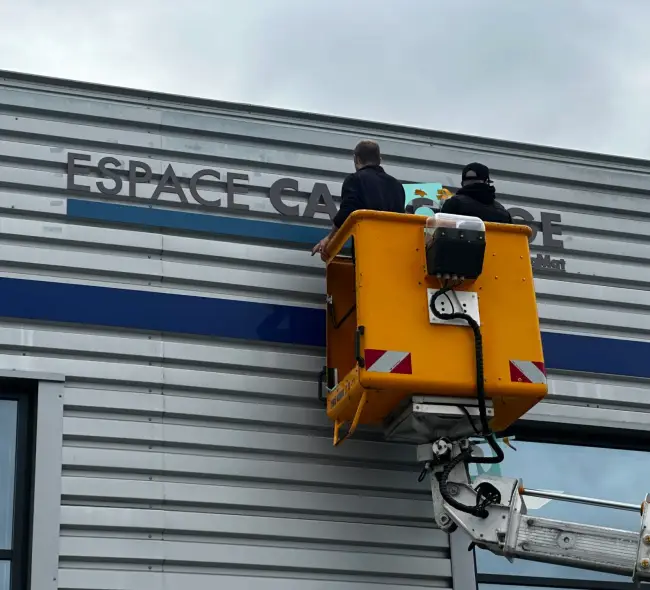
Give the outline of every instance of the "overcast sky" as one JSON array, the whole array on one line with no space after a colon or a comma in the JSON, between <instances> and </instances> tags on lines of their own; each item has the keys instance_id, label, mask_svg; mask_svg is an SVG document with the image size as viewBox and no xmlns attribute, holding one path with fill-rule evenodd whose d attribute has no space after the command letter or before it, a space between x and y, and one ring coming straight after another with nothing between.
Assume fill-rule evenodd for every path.
<instances>
[{"instance_id":1,"label":"overcast sky","mask_svg":"<svg viewBox=\"0 0 650 590\"><path fill-rule=\"evenodd\" d=\"M427 128L640 157L650 157L650 69L649 0L117 0L83 3L78 0L0 0L0 68L181 94L347 116Z\"/></svg>"}]
</instances>

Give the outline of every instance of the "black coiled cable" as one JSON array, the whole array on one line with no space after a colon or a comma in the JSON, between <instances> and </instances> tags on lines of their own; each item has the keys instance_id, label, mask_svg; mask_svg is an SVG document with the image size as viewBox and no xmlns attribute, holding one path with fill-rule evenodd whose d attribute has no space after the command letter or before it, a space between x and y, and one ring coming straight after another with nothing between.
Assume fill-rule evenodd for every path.
<instances>
[{"instance_id":1,"label":"black coiled cable","mask_svg":"<svg viewBox=\"0 0 650 590\"><path fill-rule=\"evenodd\" d=\"M449 494L447 482L452 470L461 462L480 464L491 464L500 463L504 458L503 451L495 441L488 424L485 393L482 342L482 337L479 324L469 315L461 312L444 313L439 311L435 305L437 299L452 290L455 286L446 284L431 297L430 308L434 316L442 320L448 320L461 319L467 322L473 331L475 343L476 376L477 388L477 394L482 432L488 443L495 453L495 457L473 457L469 449L454 457L441 473L439 481L439 486L442 497L451 506L461 511L483 518L487 517L486 503L474 506L468 506L457 501Z\"/></svg>"}]
</instances>

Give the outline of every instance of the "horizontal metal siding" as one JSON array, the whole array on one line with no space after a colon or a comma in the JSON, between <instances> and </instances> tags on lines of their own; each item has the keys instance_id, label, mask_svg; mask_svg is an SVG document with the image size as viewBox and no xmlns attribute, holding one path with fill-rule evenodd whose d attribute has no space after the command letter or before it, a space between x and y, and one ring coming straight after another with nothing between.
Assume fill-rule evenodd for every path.
<instances>
[{"instance_id":1,"label":"horizontal metal siding","mask_svg":"<svg viewBox=\"0 0 650 590\"><path fill-rule=\"evenodd\" d=\"M194 587L333 589L391 587L401 589L451 586L448 536L435 529L426 485L417 483L418 468L409 449L359 439L333 451L330 425L315 400L315 377L322 364L321 352L307 349L71 325L56 325L5 318L0 331L0 367L66 374L59 588L66 589L134 589ZM0 276L311 306L321 306L323 271L303 252L291 248L73 223L66 216L65 199L60 199L65 180L60 165L63 149L83 149L105 126L50 121L48 97L40 97L37 117L2 116L3 145L0 160ZM108 140L142 137L124 121ZM30 126L29 136L20 136L21 123Z\"/></svg>"},{"instance_id":2,"label":"horizontal metal siding","mask_svg":"<svg viewBox=\"0 0 650 590\"><path fill-rule=\"evenodd\" d=\"M61 562L61 588L111 587L114 568L126 571L127 586L135 588L139 569L177 574L195 572L199 586L204 578L244 588L257 584L256 577L275 579L275 587L303 578L339 581L331 587L389 580L398 588L417 583L443 584L449 573L446 536L432 528L428 498L416 482L416 473L402 470L413 462L409 452L360 440L335 458L322 413L304 406L311 382L269 376L262 378L223 374L206 359L203 367L181 368L196 346L161 339L165 354L161 364L147 347L150 341L142 336L143 361L132 356L129 364L114 358L111 347L104 348L107 361L81 361L77 377L71 362L64 369L70 375L65 398ZM279 360L274 353L258 352L262 371L274 355L279 369L291 370L290 354ZM130 376L142 382L143 373L152 380L147 389L129 384ZM86 575L89 566L103 573L94 587ZM133 343L121 338L123 356L134 350ZM97 379L123 383L100 388ZM97 357L102 343L96 341L92 355Z\"/></svg>"},{"instance_id":3,"label":"horizontal metal siding","mask_svg":"<svg viewBox=\"0 0 650 590\"><path fill-rule=\"evenodd\" d=\"M68 376L65 398L60 588L114 588L114 569L123 570L124 588L139 587L139 571L195 572L199 588L203 579L249 587L260 577L273 577L277 588L303 578L321 579L325 587L334 587L390 581L403 589L415 583L447 584L450 571L446 536L433 528L426 489L416 483L417 472L409 452L391 445L356 441L334 454L327 422L312 401L314 356L256 350L132 334L108 335L58 328L5 324L0 367L49 369Z\"/></svg>"},{"instance_id":4,"label":"horizontal metal siding","mask_svg":"<svg viewBox=\"0 0 650 590\"><path fill-rule=\"evenodd\" d=\"M206 588L222 583L230 587L332 589L450 585L448 539L433 527L427 488L419 484L410 448L355 439L335 451L331 448L330 427L315 399L314 376L322 364L321 351L260 344L5 319L0 330L0 367L66 374L60 588ZM222 107L202 109L159 99L147 103L122 95L101 95L75 89L53 91L7 79L0 93L0 276L68 282L315 307L321 306L323 289L322 264L299 247L75 221L66 216L66 197L98 198L96 194L66 192L65 160L68 150L91 155L93 165L104 155L147 162L158 177L170 162L184 182L201 167L250 174L249 192L235 198L251 209L238 215L261 218L277 215L268 198L270 184L286 175L299 180L300 195L282 197L304 212L313 182L325 182L336 199L343 176L350 171L350 149L361 135L379 138L388 170L403 181L457 183L460 166L477 158L491 166L504 204L525 207L539 220L543 211L561 212L564 249L567 273L537 272L536 281L540 314L545 329L648 340L650 201L645 198L649 168L638 163L554 152L370 126L326 123L292 115L242 113ZM645 428L649 390L647 381L600 375L551 373L551 396L529 418L601 425L618 421L630 428ZM225 182L200 189L206 198L225 201ZM147 204L155 185L138 184L135 203ZM178 209L173 196L163 194L162 206ZM319 215L306 222L325 228L326 219ZM112 200L129 202L127 186ZM545 251L539 236L533 244L533 253ZM283 222L306 223L296 217Z\"/></svg>"}]
</instances>

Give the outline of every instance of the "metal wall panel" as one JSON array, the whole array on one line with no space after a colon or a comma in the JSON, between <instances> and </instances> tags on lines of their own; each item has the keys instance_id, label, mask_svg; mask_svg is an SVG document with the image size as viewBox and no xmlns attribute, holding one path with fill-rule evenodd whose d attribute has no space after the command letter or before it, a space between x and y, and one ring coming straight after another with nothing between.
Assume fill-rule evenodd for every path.
<instances>
[{"instance_id":1,"label":"metal wall panel","mask_svg":"<svg viewBox=\"0 0 650 590\"><path fill-rule=\"evenodd\" d=\"M350 150L361 136L380 140L387 169L404 182L438 182L455 187L463 164L478 159L490 166L504 205L525 209L538 230L531 252L563 260L564 269L537 268L536 286L543 327L552 332L595 335L642 343L649 341L650 275L646 262L650 253L649 166L644 162L265 109L162 96L0 73L0 277L4 277L321 308L324 283L321 262L309 256L308 245L197 231L142 225L128 219L83 219L69 213L72 199L152 207L280 222L283 228L325 229L328 215L304 216L314 183L324 183L336 204L342 180L351 169ZM428 486L418 482L412 449L360 437L333 451L329 424L315 398L315 377L322 364L322 349L82 324L4 315L0 325L0 369L48 372L66 375L59 587L69 589L250 588L265 590L370 590L388 585L398 590L452 585L448 538L433 527ZM550 370L550 397L526 419L646 430L650 392L649 381L636 377L565 370ZM125 172L131 159L141 161L153 171L151 183L136 183L131 197L126 172L115 195L99 194L97 164L112 155ZM274 181L295 178L297 190L281 197L286 206L298 206L299 216L281 217L268 195ZM157 182L170 164L183 186L188 204L168 192L151 202ZM73 180L91 190L68 189L67 159L70 152L87 155L92 171ZM241 209L227 208L227 173L249 174L247 193L234 195ZM189 189L189 177L205 167L219 172L199 189L208 206L199 205ZM549 244L548 213L559 214L560 244Z\"/></svg>"}]
</instances>

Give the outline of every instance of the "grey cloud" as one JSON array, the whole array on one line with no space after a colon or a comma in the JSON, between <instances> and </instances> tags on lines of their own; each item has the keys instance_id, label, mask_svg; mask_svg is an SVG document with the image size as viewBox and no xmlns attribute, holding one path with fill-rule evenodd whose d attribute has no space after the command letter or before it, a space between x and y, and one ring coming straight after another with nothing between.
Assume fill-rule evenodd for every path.
<instances>
[{"instance_id":1,"label":"grey cloud","mask_svg":"<svg viewBox=\"0 0 650 590\"><path fill-rule=\"evenodd\" d=\"M354 1L307 2L295 0L194 0L181 5L170 0L116 0L92 10L73 1L25 0L0 7L0 67L126 86L369 119L463 133L629 155L648 156L650 144L642 122L650 113L646 98L650 80L645 68L650 42L642 27L650 16L650 5L644 0L458 0Z\"/></svg>"}]
</instances>

